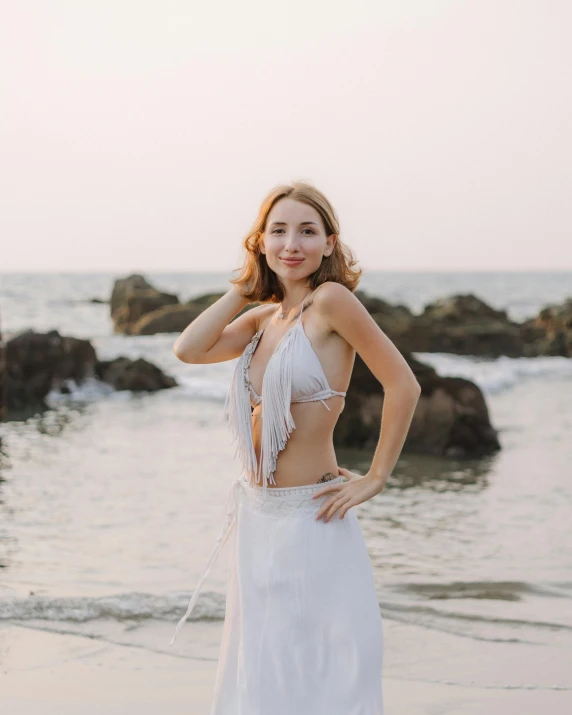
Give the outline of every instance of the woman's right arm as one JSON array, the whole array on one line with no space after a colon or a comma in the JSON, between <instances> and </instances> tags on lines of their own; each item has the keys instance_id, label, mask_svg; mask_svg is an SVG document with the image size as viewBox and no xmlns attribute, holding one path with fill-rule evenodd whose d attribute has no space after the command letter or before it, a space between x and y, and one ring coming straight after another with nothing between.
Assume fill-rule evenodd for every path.
<instances>
[{"instance_id":1,"label":"woman's right arm","mask_svg":"<svg viewBox=\"0 0 572 715\"><path fill-rule=\"evenodd\" d=\"M256 331L258 310L254 309L246 310L237 320L232 320L250 301L240 294L234 284L225 294L201 313L188 325L174 343L173 350L178 359L186 363L195 364L206 364L227 361L240 356Z\"/></svg>"}]
</instances>

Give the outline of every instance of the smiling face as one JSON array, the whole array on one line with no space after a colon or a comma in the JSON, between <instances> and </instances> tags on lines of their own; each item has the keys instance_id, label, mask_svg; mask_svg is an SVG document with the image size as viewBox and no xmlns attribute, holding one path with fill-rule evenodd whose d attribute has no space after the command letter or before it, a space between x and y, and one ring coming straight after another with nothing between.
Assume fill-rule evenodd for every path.
<instances>
[{"instance_id":1,"label":"smiling face","mask_svg":"<svg viewBox=\"0 0 572 715\"><path fill-rule=\"evenodd\" d=\"M329 256L334 249L336 234L326 235L322 219L318 211L311 206L291 198L283 198L276 203L268 214L265 231L259 248L266 257L268 265L279 277L282 283L288 287L312 274L319 268L324 256Z\"/></svg>"}]
</instances>

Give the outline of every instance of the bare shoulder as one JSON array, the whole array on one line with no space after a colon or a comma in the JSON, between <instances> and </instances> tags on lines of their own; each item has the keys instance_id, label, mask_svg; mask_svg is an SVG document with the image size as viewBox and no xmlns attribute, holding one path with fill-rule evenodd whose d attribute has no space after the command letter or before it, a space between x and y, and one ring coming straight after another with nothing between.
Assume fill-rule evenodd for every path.
<instances>
[{"instance_id":1,"label":"bare shoulder","mask_svg":"<svg viewBox=\"0 0 572 715\"><path fill-rule=\"evenodd\" d=\"M315 292L315 303L317 311L330 331L336 333L342 337L357 350L363 349L364 344L379 337L380 330L368 312L363 304L353 292L339 282L327 281L320 285Z\"/></svg>"},{"instance_id":2,"label":"bare shoulder","mask_svg":"<svg viewBox=\"0 0 572 715\"><path fill-rule=\"evenodd\" d=\"M326 281L319 285L314 292L314 298L316 305L320 306L321 305L330 303L331 301L340 302L350 302L357 299L350 290L340 283L333 281Z\"/></svg>"},{"instance_id":3,"label":"bare shoulder","mask_svg":"<svg viewBox=\"0 0 572 715\"><path fill-rule=\"evenodd\" d=\"M325 321L329 323L332 330L336 330L335 326L331 325L331 320L332 316L342 313L346 317L350 317L363 308L362 304L354 294L348 288L341 284L333 281L326 281L318 286L314 293L313 300L317 311Z\"/></svg>"}]
</instances>

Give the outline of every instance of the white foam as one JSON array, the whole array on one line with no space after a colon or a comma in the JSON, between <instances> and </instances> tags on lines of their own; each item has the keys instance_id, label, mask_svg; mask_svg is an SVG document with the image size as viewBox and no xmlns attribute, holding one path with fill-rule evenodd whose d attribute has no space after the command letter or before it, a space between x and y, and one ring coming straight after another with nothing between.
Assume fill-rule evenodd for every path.
<instances>
[{"instance_id":1,"label":"white foam","mask_svg":"<svg viewBox=\"0 0 572 715\"><path fill-rule=\"evenodd\" d=\"M72 379L67 379L63 381L70 393L62 393L57 389L52 389L46 397L46 403L52 404L78 400L84 402L96 402L109 397L117 393L112 386L95 378L88 378L81 385Z\"/></svg>"},{"instance_id":2,"label":"white foam","mask_svg":"<svg viewBox=\"0 0 572 715\"><path fill-rule=\"evenodd\" d=\"M494 359L489 359L440 353L415 353L414 355L418 360L431 366L443 377L461 377L472 381L480 387L485 394L495 394L511 388L524 379L544 378L549 377L572 379L572 359L560 357L512 358L504 356Z\"/></svg>"}]
</instances>

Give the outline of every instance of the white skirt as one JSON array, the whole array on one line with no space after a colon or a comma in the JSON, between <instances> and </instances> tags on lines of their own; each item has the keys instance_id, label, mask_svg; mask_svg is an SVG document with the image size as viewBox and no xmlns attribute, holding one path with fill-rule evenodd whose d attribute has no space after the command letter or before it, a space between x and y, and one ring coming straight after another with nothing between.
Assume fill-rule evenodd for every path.
<instances>
[{"instance_id":1,"label":"white skirt","mask_svg":"<svg viewBox=\"0 0 572 715\"><path fill-rule=\"evenodd\" d=\"M328 482L297 487L267 488L265 500L262 487L251 486L243 475L233 484L227 507L227 519L178 630L194 606L200 586L222 545L234 530L229 557L226 609L211 715L382 715L382 677L383 629L370 560L359 522L351 507L341 520L338 512L326 523L314 517L330 494L312 500L312 494L329 484L346 482L342 475Z\"/></svg>"}]
</instances>

